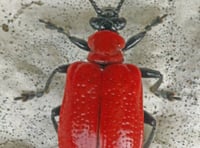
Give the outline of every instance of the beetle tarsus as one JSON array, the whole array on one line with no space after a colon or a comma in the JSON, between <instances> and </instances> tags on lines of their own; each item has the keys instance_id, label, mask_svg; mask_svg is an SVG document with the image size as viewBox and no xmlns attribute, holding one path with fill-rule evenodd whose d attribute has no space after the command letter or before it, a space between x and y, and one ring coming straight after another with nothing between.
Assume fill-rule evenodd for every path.
<instances>
[{"instance_id":1,"label":"beetle tarsus","mask_svg":"<svg viewBox=\"0 0 200 148\"><path fill-rule=\"evenodd\" d=\"M174 92L163 90L158 90L154 93L158 96L162 96L161 97L170 101L174 101L175 100L179 101L182 99L180 97L176 97Z\"/></svg>"},{"instance_id":2,"label":"beetle tarsus","mask_svg":"<svg viewBox=\"0 0 200 148\"><path fill-rule=\"evenodd\" d=\"M38 98L43 96L45 91L44 90L40 90L38 91L24 91L22 92L20 97L15 97L14 100L22 100L23 102L33 99L35 97L37 97Z\"/></svg>"},{"instance_id":3,"label":"beetle tarsus","mask_svg":"<svg viewBox=\"0 0 200 148\"><path fill-rule=\"evenodd\" d=\"M53 30L57 30L56 31L65 35L69 37L70 35L70 33L69 32L65 32L65 30L61 27L59 27L52 23L51 22L40 19L39 18L39 22L44 23L46 28Z\"/></svg>"},{"instance_id":4,"label":"beetle tarsus","mask_svg":"<svg viewBox=\"0 0 200 148\"><path fill-rule=\"evenodd\" d=\"M158 16L153 20L152 21L150 24L145 27L145 30L148 31L152 29L152 27L157 25L163 22L163 20L167 15L168 14L164 14L164 15L160 17L161 16Z\"/></svg>"},{"instance_id":5,"label":"beetle tarsus","mask_svg":"<svg viewBox=\"0 0 200 148\"><path fill-rule=\"evenodd\" d=\"M62 73L66 73L67 69L70 66L67 64L63 64L65 65L62 65L53 70L53 71L50 75L45 85L44 89L40 89L36 91L22 91L21 96L19 97L14 98L14 100L20 100L25 101L33 99L35 97L37 97L38 98L43 96L44 94L49 92L49 87L51 83L53 78L57 72Z\"/></svg>"},{"instance_id":6,"label":"beetle tarsus","mask_svg":"<svg viewBox=\"0 0 200 148\"><path fill-rule=\"evenodd\" d=\"M177 100L181 100L181 98L180 97L176 97L174 93L174 92L162 90L158 90L160 86L163 81L163 75L158 71L152 69L146 68L140 68L141 73L143 78L158 78L158 80L150 87L150 91L156 95L156 96L160 96L165 99L168 99L170 101Z\"/></svg>"}]
</instances>

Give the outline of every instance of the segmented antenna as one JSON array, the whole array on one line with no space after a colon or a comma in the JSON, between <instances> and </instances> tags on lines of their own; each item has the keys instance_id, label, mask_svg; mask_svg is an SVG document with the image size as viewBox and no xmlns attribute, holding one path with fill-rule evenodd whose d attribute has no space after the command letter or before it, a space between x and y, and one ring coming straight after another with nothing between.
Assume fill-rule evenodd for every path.
<instances>
[{"instance_id":1,"label":"segmented antenna","mask_svg":"<svg viewBox=\"0 0 200 148\"><path fill-rule=\"evenodd\" d=\"M94 8L97 14L101 14L102 12L102 10L97 6L95 1L91 0L89 0L92 5Z\"/></svg>"},{"instance_id":2,"label":"segmented antenna","mask_svg":"<svg viewBox=\"0 0 200 148\"><path fill-rule=\"evenodd\" d=\"M118 14L119 13L122 6L125 0L121 0L115 10Z\"/></svg>"}]
</instances>

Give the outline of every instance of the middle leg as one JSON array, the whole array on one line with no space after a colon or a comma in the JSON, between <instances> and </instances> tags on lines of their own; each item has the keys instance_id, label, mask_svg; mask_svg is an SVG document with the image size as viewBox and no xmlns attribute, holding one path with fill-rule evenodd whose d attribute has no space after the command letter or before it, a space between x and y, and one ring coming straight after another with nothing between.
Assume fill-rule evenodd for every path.
<instances>
[{"instance_id":1,"label":"middle leg","mask_svg":"<svg viewBox=\"0 0 200 148\"><path fill-rule=\"evenodd\" d=\"M160 86L163 80L163 75L158 71L147 68L140 68L141 73L143 78L158 78L158 80L150 87L150 91L154 93L154 94L158 96L162 96L162 97L171 101L176 100L181 100L181 98L179 97L174 96L174 92L162 90L158 90L158 89Z\"/></svg>"},{"instance_id":2,"label":"middle leg","mask_svg":"<svg viewBox=\"0 0 200 148\"><path fill-rule=\"evenodd\" d=\"M54 70L53 71L50 75L46 83L44 88L36 91L22 91L21 96L13 98L15 99L13 100L20 100L25 101L35 98L33 97L38 97L38 98L43 96L46 93L48 93L50 84L51 84L52 80L56 73L66 73L69 66L69 64L64 64L66 65L62 65L58 67Z\"/></svg>"}]
</instances>

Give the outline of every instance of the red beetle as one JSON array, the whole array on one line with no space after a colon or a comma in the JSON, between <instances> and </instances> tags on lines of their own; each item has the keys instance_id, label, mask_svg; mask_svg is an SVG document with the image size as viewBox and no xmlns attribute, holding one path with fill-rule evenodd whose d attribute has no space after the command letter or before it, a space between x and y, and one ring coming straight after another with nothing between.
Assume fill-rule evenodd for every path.
<instances>
[{"instance_id":1,"label":"red beetle","mask_svg":"<svg viewBox=\"0 0 200 148\"><path fill-rule=\"evenodd\" d=\"M54 70L47 81L45 88L43 90L32 92L23 92L20 97L15 98L16 101L20 99L24 101L31 99L34 97L40 97L47 92L50 84L55 73L59 72L63 73L67 72L67 77L63 102L62 105L57 107L52 110L52 120L55 128L58 133L59 148L136 148L149 147L153 137L156 126L156 120L149 114L143 110L142 89L142 85L141 78L158 78L158 81L149 89L154 93L170 100L181 99L174 96L172 92L164 91L157 91L163 79L162 74L158 71L146 68L139 68L133 65L123 63L123 52L135 46L138 42L142 40L148 30L152 27L162 22L162 20L166 15L158 17L143 29L145 30L131 37L125 42L124 38L117 32L125 27L126 23L126 19L118 16L119 12L124 0L121 0L116 8L108 7L100 9L93 0L90 0L98 16L90 19L90 24L97 32L90 36L87 42L84 40L70 35L64 32L62 28L56 27L54 24L40 20L41 22L45 23L48 28L54 29L67 35L71 42L84 50L89 51L88 62L78 62L68 65L62 65ZM147 139L144 142L144 123L153 127ZM55 117L59 115L59 124L57 124Z\"/></svg>"}]
</instances>

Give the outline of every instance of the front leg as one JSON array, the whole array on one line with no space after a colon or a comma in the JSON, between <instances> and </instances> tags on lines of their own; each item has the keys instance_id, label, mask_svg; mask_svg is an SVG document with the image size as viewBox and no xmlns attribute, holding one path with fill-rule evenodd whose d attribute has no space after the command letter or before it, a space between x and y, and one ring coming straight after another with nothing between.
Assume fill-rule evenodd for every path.
<instances>
[{"instance_id":1,"label":"front leg","mask_svg":"<svg viewBox=\"0 0 200 148\"><path fill-rule=\"evenodd\" d=\"M47 94L49 89L50 83L51 83L54 76L57 72L62 73L66 73L69 66L68 64L66 65L67 64L63 65L62 65L56 68L50 75L45 85L44 89L39 90L35 91L22 91L21 96L14 98L14 100L19 100L26 101L34 98L35 97L42 97L46 92Z\"/></svg>"},{"instance_id":2,"label":"front leg","mask_svg":"<svg viewBox=\"0 0 200 148\"><path fill-rule=\"evenodd\" d=\"M166 14L161 17L157 16L159 17L157 17L153 20L152 21L149 25L145 26L144 31L141 32L129 38L126 43L125 48L124 47L123 51L126 51L137 45L144 37L148 31L150 31L152 27L157 25L161 23L162 23L163 19L167 16Z\"/></svg>"},{"instance_id":3,"label":"front leg","mask_svg":"<svg viewBox=\"0 0 200 148\"><path fill-rule=\"evenodd\" d=\"M147 68L140 68L141 73L143 78L158 78L158 80L150 87L150 91L154 93L154 94L158 96L162 96L162 97L171 101L174 100L181 100L181 98L177 97L174 96L174 92L162 90L158 90L158 89L160 86L163 80L163 75L158 71Z\"/></svg>"},{"instance_id":4,"label":"front leg","mask_svg":"<svg viewBox=\"0 0 200 148\"><path fill-rule=\"evenodd\" d=\"M67 36L71 42L77 46L81 49L85 50L86 51L90 51L90 47L89 49L87 42L83 39L78 38L73 36L71 36L69 32L66 33L63 28L59 27L54 24L50 22L46 21L40 19L39 21L45 24L46 28L54 30L57 30L58 32L63 34Z\"/></svg>"}]
</instances>

